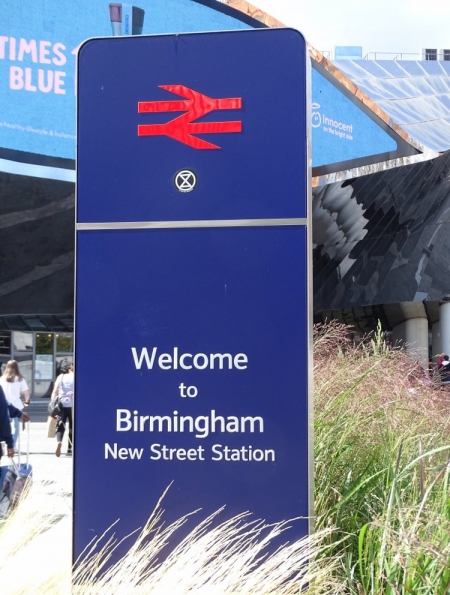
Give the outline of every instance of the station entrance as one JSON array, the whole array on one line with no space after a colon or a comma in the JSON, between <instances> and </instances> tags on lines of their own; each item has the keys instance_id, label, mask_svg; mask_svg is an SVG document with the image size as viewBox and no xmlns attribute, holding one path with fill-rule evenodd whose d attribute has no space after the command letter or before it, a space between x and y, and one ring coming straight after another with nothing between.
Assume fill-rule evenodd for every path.
<instances>
[{"instance_id":1,"label":"station entrance","mask_svg":"<svg viewBox=\"0 0 450 595\"><path fill-rule=\"evenodd\" d=\"M7 316L0 318L0 362L3 367L8 360L13 359L18 362L20 370L28 385L32 399L50 397L56 377L64 371L73 359L73 318L68 316L63 318L51 316ZM18 326L22 330L17 330Z\"/></svg>"}]
</instances>

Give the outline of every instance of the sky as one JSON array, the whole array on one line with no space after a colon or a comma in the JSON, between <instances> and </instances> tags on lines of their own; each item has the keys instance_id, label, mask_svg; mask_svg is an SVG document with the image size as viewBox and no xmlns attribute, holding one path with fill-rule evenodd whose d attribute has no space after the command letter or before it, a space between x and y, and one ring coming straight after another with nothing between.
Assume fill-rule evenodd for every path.
<instances>
[{"instance_id":1,"label":"sky","mask_svg":"<svg viewBox=\"0 0 450 595\"><path fill-rule=\"evenodd\" d=\"M363 46L363 57L370 53L369 58L374 58L373 52L406 53L420 53L422 48L450 49L450 0L254 0L250 2L287 25L299 29L310 44L320 51L331 51L334 59L334 47L338 45ZM384 59L380 53L377 59ZM384 56L389 59L394 56Z\"/></svg>"}]
</instances>

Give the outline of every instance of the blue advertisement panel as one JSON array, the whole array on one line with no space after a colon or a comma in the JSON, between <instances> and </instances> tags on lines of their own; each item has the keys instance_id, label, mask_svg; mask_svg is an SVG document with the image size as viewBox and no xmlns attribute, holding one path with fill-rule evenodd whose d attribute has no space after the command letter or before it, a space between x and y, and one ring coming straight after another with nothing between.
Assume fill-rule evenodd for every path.
<instances>
[{"instance_id":1,"label":"blue advertisement panel","mask_svg":"<svg viewBox=\"0 0 450 595\"><path fill-rule=\"evenodd\" d=\"M362 104L357 105L354 99L347 96L333 82L313 68L312 73L312 80L313 98L311 120L313 145L313 167L319 167L323 165L349 161L381 154L394 153L397 149L397 142L393 137L393 132L382 128L375 120L362 110Z\"/></svg>"},{"instance_id":2,"label":"blue advertisement panel","mask_svg":"<svg viewBox=\"0 0 450 595\"><path fill-rule=\"evenodd\" d=\"M96 36L109 36L113 34L108 0L81 0L63 3L59 0L2 0L0 7L0 101L2 108L0 123L0 147L61 158L75 159L76 93L76 54L81 43L88 38ZM144 21L143 33L154 33L249 28L247 24L222 12L189 0L139 0L138 4L147 15ZM127 15L131 7L124 4L122 35L131 32L125 28Z\"/></svg>"},{"instance_id":3,"label":"blue advertisement panel","mask_svg":"<svg viewBox=\"0 0 450 595\"><path fill-rule=\"evenodd\" d=\"M196 521L226 505L222 518L248 511L269 522L293 519L288 540L307 534L311 500L308 381L310 328L308 292L306 44L297 30L268 30L94 40L81 47L79 60L78 175L75 353L76 393L74 452L74 556L120 517L115 533L122 537L144 524L164 490L171 485L164 502L167 523L200 508Z\"/></svg>"}]
</instances>

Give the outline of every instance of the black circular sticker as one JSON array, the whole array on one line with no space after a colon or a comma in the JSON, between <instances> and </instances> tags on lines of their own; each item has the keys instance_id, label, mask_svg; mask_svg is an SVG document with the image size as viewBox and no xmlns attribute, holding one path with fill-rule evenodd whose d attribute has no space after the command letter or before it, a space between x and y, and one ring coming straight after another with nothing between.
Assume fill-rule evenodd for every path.
<instances>
[{"instance_id":1,"label":"black circular sticker","mask_svg":"<svg viewBox=\"0 0 450 595\"><path fill-rule=\"evenodd\" d=\"M192 191L196 187L197 179L195 174L192 170L184 169L179 171L175 174L174 181L175 186L180 192L187 193Z\"/></svg>"}]
</instances>

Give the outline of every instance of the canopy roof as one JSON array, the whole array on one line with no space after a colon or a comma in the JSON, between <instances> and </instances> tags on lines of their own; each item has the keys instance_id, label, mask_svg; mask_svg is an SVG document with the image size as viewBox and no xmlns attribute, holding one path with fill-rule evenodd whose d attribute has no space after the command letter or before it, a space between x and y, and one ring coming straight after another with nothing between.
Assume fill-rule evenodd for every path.
<instances>
[{"instance_id":1,"label":"canopy roof","mask_svg":"<svg viewBox=\"0 0 450 595\"><path fill-rule=\"evenodd\" d=\"M439 152L450 150L450 61L407 61L385 60L381 61L361 60L339 60L332 63L350 78L357 87L373 100L399 125L413 138L427 147Z\"/></svg>"}]
</instances>

